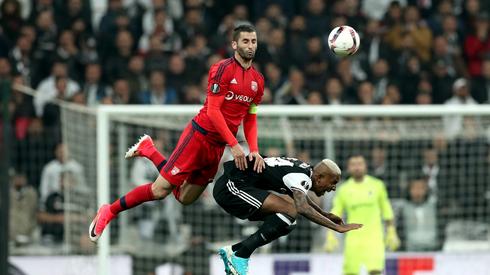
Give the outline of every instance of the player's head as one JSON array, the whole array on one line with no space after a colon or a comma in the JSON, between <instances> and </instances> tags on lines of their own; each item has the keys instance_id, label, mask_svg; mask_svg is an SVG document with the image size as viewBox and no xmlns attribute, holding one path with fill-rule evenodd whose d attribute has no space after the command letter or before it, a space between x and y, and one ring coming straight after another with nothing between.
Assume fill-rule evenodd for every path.
<instances>
[{"instance_id":1,"label":"player's head","mask_svg":"<svg viewBox=\"0 0 490 275\"><path fill-rule=\"evenodd\" d=\"M312 181L313 182L311 190L318 196L322 196L326 192L334 191L336 188L336 184L339 182L341 174L341 170L335 162L329 159L324 159L316 165L313 170Z\"/></svg>"},{"instance_id":2,"label":"player's head","mask_svg":"<svg viewBox=\"0 0 490 275\"><path fill-rule=\"evenodd\" d=\"M348 163L348 171L351 176L358 180L362 179L367 172L367 167L366 162L364 156L360 155L354 155L349 158Z\"/></svg>"},{"instance_id":3,"label":"player's head","mask_svg":"<svg viewBox=\"0 0 490 275\"><path fill-rule=\"evenodd\" d=\"M255 28L251 25L240 25L233 30L232 41L232 46L233 50L237 52L241 58L245 61L249 61L253 59L255 55L257 48L257 36Z\"/></svg>"}]
</instances>

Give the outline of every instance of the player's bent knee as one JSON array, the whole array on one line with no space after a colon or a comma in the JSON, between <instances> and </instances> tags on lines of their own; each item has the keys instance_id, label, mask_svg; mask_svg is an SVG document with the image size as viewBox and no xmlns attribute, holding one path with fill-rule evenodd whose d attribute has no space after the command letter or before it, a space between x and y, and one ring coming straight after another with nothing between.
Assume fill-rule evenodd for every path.
<instances>
[{"instance_id":1,"label":"player's bent knee","mask_svg":"<svg viewBox=\"0 0 490 275\"><path fill-rule=\"evenodd\" d=\"M281 234L286 235L293 231L297 224L297 223L294 217L291 217L290 215L282 213L277 213L276 216L280 218L286 225L284 228L281 228Z\"/></svg>"},{"instance_id":2,"label":"player's bent knee","mask_svg":"<svg viewBox=\"0 0 490 275\"><path fill-rule=\"evenodd\" d=\"M155 199L162 199L169 195L172 191L173 190L173 186L169 183L163 177L159 176L152 185L151 191Z\"/></svg>"},{"instance_id":3,"label":"player's bent knee","mask_svg":"<svg viewBox=\"0 0 490 275\"><path fill-rule=\"evenodd\" d=\"M261 226L262 232L261 234L265 241L270 242L282 236L289 234L294 228L296 224L295 219L286 214L282 213L275 213L277 214L270 215L264 219L264 224Z\"/></svg>"}]
</instances>

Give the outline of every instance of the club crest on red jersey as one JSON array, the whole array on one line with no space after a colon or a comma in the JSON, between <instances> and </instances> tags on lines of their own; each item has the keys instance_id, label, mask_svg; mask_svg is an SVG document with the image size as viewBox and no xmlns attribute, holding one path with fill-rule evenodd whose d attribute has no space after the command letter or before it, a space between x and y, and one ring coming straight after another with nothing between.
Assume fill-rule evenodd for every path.
<instances>
[{"instance_id":1,"label":"club crest on red jersey","mask_svg":"<svg viewBox=\"0 0 490 275\"><path fill-rule=\"evenodd\" d=\"M251 81L251 89L255 92L257 92L258 88L258 86L257 82L253 81Z\"/></svg>"},{"instance_id":2,"label":"club crest on red jersey","mask_svg":"<svg viewBox=\"0 0 490 275\"><path fill-rule=\"evenodd\" d=\"M180 171L180 169L179 168L174 166L172 170L171 169L171 174L174 175L178 174Z\"/></svg>"}]
</instances>

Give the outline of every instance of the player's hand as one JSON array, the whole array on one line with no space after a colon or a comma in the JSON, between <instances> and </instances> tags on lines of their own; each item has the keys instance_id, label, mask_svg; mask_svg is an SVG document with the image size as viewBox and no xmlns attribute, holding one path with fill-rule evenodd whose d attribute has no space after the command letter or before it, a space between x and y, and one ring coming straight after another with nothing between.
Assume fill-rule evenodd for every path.
<instances>
[{"instance_id":1,"label":"player's hand","mask_svg":"<svg viewBox=\"0 0 490 275\"><path fill-rule=\"evenodd\" d=\"M339 247L339 241L335 235L336 234L332 231L328 230L326 236L326 238L324 246L324 250L328 252L332 252L337 250Z\"/></svg>"},{"instance_id":2,"label":"player's hand","mask_svg":"<svg viewBox=\"0 0 490 275\"><path fill-rule=\"evenodd\" d=\"M254 171L261 173L265 167L265 163L261 155L257 152L251 152L248 157L251 162L255 157L254 167Z\"/></svg>"},{"instance_id":3,"label":"player's hand","mask_svg":"<svg viewBox=\"0 0 490 275\"><path fill-rule=\"evenodd\" d=\"M247 169L247 162L245 154L243 148L239 145L241 144L237 144L232 147L231 148L231 152L234 158L235 163L237 168L241 169L239 170L243 170Z\"/></svg>"},{"instance_id":4,"label":"player's hand","mask_svg":"<svg viewBox=\"0 0 490 275\"><path fill-rule=\"evenodd\" d=\"M354 223L352 224L345 224L339 225L335 231L339 232L340 233L345 233L349 231L358 229L362 227L364 225L360 224L356 224Z\"/></svg>"},{"instance_id":5,"label":"player's hand","mask_svg":"<svg viewBox=\"0 0 490 275\"><path fill-rule=\"evenodd\" d=\"M387 248L391 251L395 251L399 248L400 244L400 240L397 234L395 226L391 225L387 227L386 232L386 236L385 241Z\"/></svg>"},{"instance_id":6,"label":"player's hand","mask_svg":"<svg viewBox=\"0 0 490 275\"><path fill-rule=\"evenodd\" d=\"M338 216L332 213L328 213L327 218L331 220L333 222L339 225L343 225L344 223L342 219Z\"/></svg>"}]
</instances>

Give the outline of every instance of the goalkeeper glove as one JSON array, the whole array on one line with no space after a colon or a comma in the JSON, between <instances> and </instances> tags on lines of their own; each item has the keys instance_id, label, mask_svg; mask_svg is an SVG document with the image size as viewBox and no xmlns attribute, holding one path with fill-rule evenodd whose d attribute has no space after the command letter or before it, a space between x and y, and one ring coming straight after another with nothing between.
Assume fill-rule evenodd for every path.
<instances>
[{"instance_id":1,"label":"goalkeeper glove","mask_svg":"<svg viewBox=\"0 0 490 275\"><path fill-rule=\"evenodd\" d=\"M400 240L397 234L395 226L391 225L389 226L388 227L387 225L385 242L388 249L388 250L392 251L396 251L399 248L400 244Z\"/></svg>"},{"instance_id":2,"label":"goalkeeper glove","mask_svg":"<svg viewBox=\"0 0 490 275\"><path fill-rule=\"evenodd\" d=\"M326 236L326 241L324 245L324 250L328 252L332 252L338 249L339 247L339 242L336 236L334 231L328 230Z\"/></svg>"}]
</instances>

